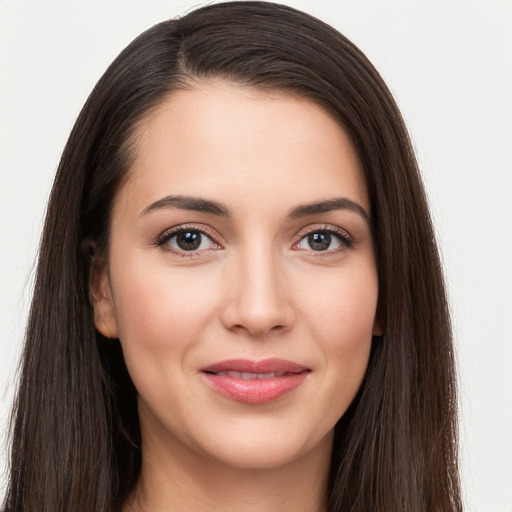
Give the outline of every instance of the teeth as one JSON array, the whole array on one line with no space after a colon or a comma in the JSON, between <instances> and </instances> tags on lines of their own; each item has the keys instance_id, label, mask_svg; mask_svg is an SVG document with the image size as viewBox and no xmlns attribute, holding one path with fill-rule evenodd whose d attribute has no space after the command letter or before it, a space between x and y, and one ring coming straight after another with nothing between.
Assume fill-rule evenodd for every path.
<instances>
[{"instance_id":1,"label":"teeth","mask_svg":"<svg viewBox=\"0 0 512 512\"><path fill-rule=\"evenodd\" d=\"M284 376L286 372L280 371L265 373L238 372L236 371L222 371L215 374L222 376L227 376L246 380L257 379L261 380L275 378Z\"/></svg>"}]
</instances>

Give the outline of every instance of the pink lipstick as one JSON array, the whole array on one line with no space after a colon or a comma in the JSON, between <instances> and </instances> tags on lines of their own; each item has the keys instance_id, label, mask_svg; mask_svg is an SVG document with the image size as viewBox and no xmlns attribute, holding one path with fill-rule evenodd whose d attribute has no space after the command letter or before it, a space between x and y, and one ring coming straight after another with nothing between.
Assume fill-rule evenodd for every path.
<instances>
[{"instance_id":1,"label":"pink lipstick","mask_svg":"<svg viewBox=\"0 0 512 512\"><path fill-rule=\"evenodd\" d=\"M223 361L204 367L201 371L209 385L218 393L233 400L250 404L264 404L275 400L299 387L310 372L308 368L293 362L274 358L258 361L240 359Z\"/></svg>"}]
</instances>

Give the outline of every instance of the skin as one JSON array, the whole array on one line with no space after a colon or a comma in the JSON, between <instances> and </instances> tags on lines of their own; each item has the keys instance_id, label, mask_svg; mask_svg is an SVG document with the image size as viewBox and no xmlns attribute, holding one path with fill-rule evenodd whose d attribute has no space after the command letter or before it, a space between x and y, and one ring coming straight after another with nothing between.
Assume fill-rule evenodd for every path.
<instances>
[{"instance_id":1,"label":"skin","mask_svg":"<svg viewBox=\"0 0 512 512\"><path fill-rule=\"evenodd\" d=\"M373 242L368 220L362 213L345 207L290 218L290 212L301 205L343 197L355 203L370 215L369 199L357 156L345 130L324 110L310 101L286 95L263 93L224 82L196 83L189 89L174 93L140 125L133 167L114 201L108 264L98 271L93 283L96 327L109 337L119 336L129 372L137 389L143 448L142 477L125 510L308 511L325 510L325 497L334 425L347 409L360 386L368 363L372 334L380 334L375 318L378 291ZM298 388L270 403L256 405L238 402L220 395L207 384L200 368L219 361L240 358L258 361L272 356L296 362L311 370ZM230 217L157 204L168 195L197 197L222 203L230 211ZM175 237L161 243L172 227L206 232L199 250L181 250ZM307 234L334 230L327 250L312 249Z\"/></svg>"}]
</instances>

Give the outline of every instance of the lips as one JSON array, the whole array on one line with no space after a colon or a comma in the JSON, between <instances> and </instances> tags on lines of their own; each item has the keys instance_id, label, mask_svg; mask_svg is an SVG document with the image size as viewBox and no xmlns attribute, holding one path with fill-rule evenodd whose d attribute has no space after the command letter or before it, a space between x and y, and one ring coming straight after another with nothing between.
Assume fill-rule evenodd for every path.
<instances>
[{"instance_id":1,"label":"lips","mask_svg":"<svg viewBox=\"0 0 512 512\"><path fill-rule=\"evenodd\" d=\"M293 391L302 384L310 372L309 368L290 361L272 358L259 361L253 361L244 359L228 360L219 362L202 368L201 372L207 382L213 390L225 397L236 401L251 404L262 404L271 402Z\"/></svg>"},{"instance_id":2,"label":"lips","mask_svg":"<svg viewBox=\"0 0 512 512\"><path fill-rule=\"evenodd\" d=\"M262 373L240 372L236 371L223 371L215 373L218 376L227 376L246 380L255 379L265 380L266 379L280 377L284 376L287 372L280 371L276 372Z\"/></svg>"}]
</instances>

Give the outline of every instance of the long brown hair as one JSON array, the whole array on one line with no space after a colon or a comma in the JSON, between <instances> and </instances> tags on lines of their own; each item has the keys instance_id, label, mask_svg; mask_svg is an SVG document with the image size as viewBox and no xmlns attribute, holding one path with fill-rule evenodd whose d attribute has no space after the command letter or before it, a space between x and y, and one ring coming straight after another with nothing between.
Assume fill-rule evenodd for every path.
<instances>
[{"instance_id":1,"label":"long brown hair","mask_svg":"<svg viewBox=\"0 0 512 512\"><path fill-rule=\"evenodd\" d=\"M108 245L111 203L131 160L133 134L138 123L172 91L188 87L193 80L220 78L269 91L277 90L310 99L328 110L350 134L362 164L370 197L379 281L378 316L386 335L374 339L367 374L355 400L336 426L327 503L330 511L381 512L458 511L462 509L457 468L455 375L450 323L440 263L425 195L406 128L389 90L362 52L341 34L319 20L291 8L270 3L243 1L206 6L178 19L160 23L135 39L113 62L87 100L64 149L51 194L39 255L37 275L22 361L20 382L13 412L10 478L5 504L10 512L117 512L139 478L141 460L140 437L135 390L126 369L118 341L107 341L95 330L89 288L91 259Z\"/></svg>"}]
</instances>

